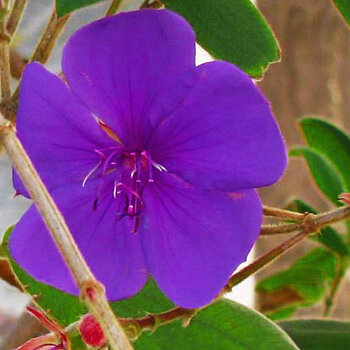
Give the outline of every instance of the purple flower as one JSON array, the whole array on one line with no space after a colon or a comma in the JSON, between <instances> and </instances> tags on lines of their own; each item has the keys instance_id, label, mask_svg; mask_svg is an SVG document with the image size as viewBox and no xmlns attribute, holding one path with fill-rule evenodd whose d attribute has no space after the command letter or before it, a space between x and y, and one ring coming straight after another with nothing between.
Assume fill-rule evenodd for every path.
<instances>
[{"instance_id":1,"label":"purple flower","mask_svg":"<svg viewBox=\"0 0 350 350\"><path fill-rule=\"evenodd\" d=\"M35 62L27 66L22 81L17 125L18 135L67 222L80 248L96 276L106 287L107 295L111 300L129 297L138 292L151 274L165 294L177 304L186 307L199 307L213 299L239 264L244 261L258 235L262 218L261 202L254 188L273 184L282 174L286 165L285 145L268 103L248 76L232 64L218 61L194 67L195 40L193 31L180 16L165 10L142 10L105 18L90 24L79 30L70 38L63 52L63 71L69 86ZM33 205L16 226L9 246L16 261L37 279L71 293L78 293L77 288L50 237L36 209ZM26 191L15 174L14 181L16 190L25 195Z\"/></svg>"}]
</instances>

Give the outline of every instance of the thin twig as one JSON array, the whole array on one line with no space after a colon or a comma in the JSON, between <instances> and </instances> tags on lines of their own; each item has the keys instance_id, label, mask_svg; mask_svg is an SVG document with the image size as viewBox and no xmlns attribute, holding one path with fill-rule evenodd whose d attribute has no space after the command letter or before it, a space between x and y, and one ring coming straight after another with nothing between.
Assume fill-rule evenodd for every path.
<instances>
[{"instance_id":1,"label":"thin twig","mask_svg":"<svg viewBox=\"0 0 350 350\"><path fill-rule=\"evenodd\" d=\"M14 119L16 113L17 107L17 103L13 103L11 99L11 77L10 52L9 43L17 28L21 18L26 2L26 0L15 0L10 15L9 19L6 25L8 35L6 37L5 30L4 17L0 18L2 22L0 26L2 31L0 41L0 65L1 85L1 89L2 99L0 108L5 117L9 119ZM0 147L0 154L1 152L1 145Z\"/></svg>"},{"instance_id":2,"label":"thin twig","mask_svg":"<svg viewBox=\"0 0 350 350\"><path fill-rule=\"evenodd\" d=\"M6 31L9 37L13 37L18 27L23 13L26 5L28 1L26 0L15 0L10 13L8 20L6 24Z\"/></svg>"},{"instance_id":3,"label":"thin twig","mask_svg":"<svg viewBox=\"0 0 350 350\"><path fill-rule=\"evenodd\" d=\"M47 61L51 53L56 41L63 30L69 18L70 14L57 18L56 10L54 10L44 31L40 40L37 45L35 50L31 58L31 61L35 61L39 62L43 64Z\"/></svg>"},{"instance_id":4,"label":"thin twig","mask_svg":"<svg viewBox=\"0 0 350 350\"><path fill-rule=\"evenodd\" d=\"M131 350L132 347L109 305L104 293L104 289L95 278L92 273L75 243L62 215L53 200L50 196L18 138L15 133L13 125L0 114L0 141L4 146L18 174L28 190L52 236L59 250L70 270L81 292L82 299L86 302L90 311L95 315L108 339L112 349L119 350Z\"/></svg>"},{"instance_id":5,"label":"thin twig","mask_svg":"<svg viewBox=\"0 0 350 350\"><path fill-rule=\"evenodd\" d=\"M267 253L232 276L229 280L224 289L225 292L229 292L233 287L268 265L273 261L292 247L301 241L313 232L305 229L291 238L287 240Z\"/></svg>"},{"instance_id":6,"label":"thin twig","mask_svg":"<svg viewBox=\"0 0 350 350\"><path fill-rule=\"evenodd\" d=\"M289 219L297 221L301 221L305 218L305 213L300 213L292 211L282 209L268 206L264 205L266 206L263 206L263 213L265 216L269 216L287 219Z\"/></svg>"},{"instance_id":7,"label":"thin twig","mask_svg":"<svg viewBox=\"0 0 350 350\"><path fill-rule=\"evenodd\" d=\"M158 0L152 0L154 1L149 0L145 0L141 3L140 8L140 9L147 8L151 8L158 9L163 7L164 6L162 2Z\"/></svg>"},{"instance_id":8,"label":"thin twig","mask_svg":"<svg viewBox=\"0 0 350 350\"><path fill-rule=\"evenodd\" d=\"M292 224L288 224L268 225L262 225L260 233L261 236L269 236L282 234L294 232L302 229L304 224L300 223L290 223Z\"/></svg>"},{"instance_id":9,"label":"thin twig","mask_svg":"<svg viewBox=\"0 0 350 350\"><path fill-rule=\"evenodd\" d=\"M0 33L0 65L1 87L1 91L2 103L5 103L9 101L11 97L11 82L10 63L10 59L9 38L4 33Z\"/></svg>"},{"instance_id":10,"label":"thin twig","mask_svg":"<svg viewBox=\"0 0 350 350\"><path fill-rule=\"evenodd\" d=\"M112 1L109 8L108 9L106 13L106 16L114 15L119 9L123 0L112 0Z\"/></svg>"},{"instance_id":11,"label":"thin twig","mask_svg":"<svg viewBox=\"0 0 350 350\"><path fill-rule=\"evenodd\" d=\"M299 230L306 229L310 230L310 225L318 229L339 221L349 217L350 213L350 206L345 206L340 208L316 215L311 213L299 213L285 210L277 208L273 208L273 212L278 214L275 216L282 217L278 215L288 215L289 218L292 218L293 214L302 215L301 219L299 219L299 223L292 223L272 225L263 225L261 229L261 235L271 235L288 233L293 232ZM268 208L267 212L271 213L271 207L266 207Z\"/></svg>"},{"instance_id":12,"label":"thin twig","mask_svg":"<svg viewBox=\"0 0 350 350\"><path fill-rule=\"evenodd\" d=\"M334 279L328 296L325 301L325 307L323 315L325 317L329 316L333 308L335 297L336 299L337 293L345 275L348 266L347 258L341 257L340 258L340 262L338 267L337 270L335 279Z\"/></svg>"},{"instance_id":13,"label":"thin twig","mask_svg":"<svg viewBox=\"0 0 350 350\"><path fill-rule=\"evenodd\" d=\"M56 10L54 10L40 39L29 61L35 61L39 62L43 64L46 63L55 45L56 41L62 32L70 16L70 14L57 18ZM19 93L19 85L11 98L11 102L15 104L18 99Z\"/></svg>"},{"instance_id":14,"label":"thin twig","mask_svg":"<svg viewBox=\"0 0 350 350\"><path fill-rule=\"evenodd\" d=\"M2 12L0 16L0 70L1 92L1 97L2 101L6 102L10 99L11 95L11 84L10 61L10 53L9 44L10 38L6 35L5 30L5 21L7 9L6 5L3 5L1 1L0 5L0 9Z\"/></svg>"}]
</instances>

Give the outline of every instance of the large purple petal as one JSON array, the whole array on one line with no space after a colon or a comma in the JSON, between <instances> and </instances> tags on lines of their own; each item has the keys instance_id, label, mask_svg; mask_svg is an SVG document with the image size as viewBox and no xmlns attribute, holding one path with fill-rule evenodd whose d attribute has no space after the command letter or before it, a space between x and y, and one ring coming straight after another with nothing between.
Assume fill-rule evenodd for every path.
<instances>
[{"instance_id":1,"label":"large purple petal","mask_svg":"<svg viewBox=\"0 0 350 350\"><path fill-rule=\"evenodd\" d=\"M63 53L63 71L72 89L76 92L95 114L113 129L129 148L136 148L140 147L151 131L153 125L166 116L181 102L193 84L194 70L194 51L195 45L193 32L189 25L179 16L166 10L147 10L123 13L105 18L86 26L75 33L68 42Z\"/></svg>"},{"instance_id":2,"label":"large purple petal","mask_svg":"<svg viewBox=\"0 0 350 350\"><path fill-rule=\"evenodd\" d=\"M138 235L131 233L132 228L131 221L127 218L118 221L116 202L111 194L110 187L106 183L106 191L101 195L97 209L93 210L93 202L95 198L99 183L97 180L88 183L86 188L75 185L60 188L52 192L53 197L65 218L68 225L80 249L97 279L105 285L108 298L114 300L132 296L140 290L148 277ZM10 250L13 257L23 268L35 278L43 282L54 286L67 292L76 294L78 291L63 261L35 207L33 205L15 227L10 240Z\"/></svg>"},{"instance_id":3,"label":"large purple petal","mask_svg":"<svg viewBox=\"0 0 350 350\"><path fill-rule=\"evenodd\" d=\"M197 67L200 80L191 91L178 110L169 118L164 120L156 130L148 146L153 158L164 166L170 171L175 173L196 186L205 189L213 189L225 191L233 191L239 189L260 187L270 185L279 179L286 167L286 154L284 142L279 129L273 117L269 104L248 76L238 68L226 62L211 62Z\"/></svg>"},{"instance_id":4,"label":"large purple petal","mask_svg":"<svg viewBox=\"0 0 350 350\"><path fill-rule=\"evenodd\" d=\"M191 308L199 307L211 301L220 291L231 274L245 259L259 233L262 216L261 204L255 190L244 190L230 195L220 192L199 190L174 175L168 174L157 175L154 185L145 188L144 195L145 207L141 225L140 236L148 268L160 287L170 299L180 306Z\"/></svg>"},{"instance_id":5,"label":"large purple petal","mask_svg":"<svg viewBox=\"0 0 350 350\"><path fill-rule=\"evenodd\" d=\"M17 134L45 184L50 189L76 182L81 183L87 174L97 163L99 158L94 150L115 144L101 129L93 117L82 103L58 77L50 73L42 66L36 63L27 65L23 75L20 92L20 102L17 117ZM17 191L24 195L28 194L16 174L14 180L14 185Z\"/></svg>"}]
</instances>

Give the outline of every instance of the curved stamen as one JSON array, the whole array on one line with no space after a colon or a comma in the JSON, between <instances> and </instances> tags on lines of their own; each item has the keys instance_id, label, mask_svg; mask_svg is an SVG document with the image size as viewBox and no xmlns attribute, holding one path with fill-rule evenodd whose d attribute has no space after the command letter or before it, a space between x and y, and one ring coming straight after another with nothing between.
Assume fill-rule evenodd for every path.
<instances>
[{"instance_id":1,"label":"curved stamen","mask_svg":"<svg viewBox=\"0 0 350 350\"><path fill-rule=\"evenodd\" d=\"M168 170L162 165L158 163L154 162L152 163L154 164L152 164L155 168L161 172L167 172Z\"/></svg>"},{"instance_id":2,"label":"curved stamen","mask_svg":"<svg viewBox=\"0 0 350 350\"><path fill-rule=\"evenodd\" d=\"M103 189L104 179L105 176L107 172L107 168L113 156L115 156L118 152L118 150L114 150L116 151L110 153L110 154L106 159L103 164L102 172L101 176L101 180L99 185L97 194L96 198L94 202L94 209L98 208L97 207L98 201Z\"/></svg>"},{"instance_id":3,"label":"curved stamen","mask_svg":"<svg viewBox=\"0 0 350 350\"><path fill-rule=\"evenodd\" d=\"M85 187L85 185L87 181L95 172L102 164L103 162L101 158L98 163L92 168L83 180L82 187Z\"/></svg>"},{"instance_id":4,"label":"curved stamen","mask_svg":"<svg viewBox=\"0 0 350 350\"><path fill-rule=\"evenodd\" d=\"M128 192L136 197L140 200L141 200L141 198L140 194L128 186L123 183L118 183L117 186L118 188L122 188L123 189L127 192Z\"/></svg>"}]
</instances>

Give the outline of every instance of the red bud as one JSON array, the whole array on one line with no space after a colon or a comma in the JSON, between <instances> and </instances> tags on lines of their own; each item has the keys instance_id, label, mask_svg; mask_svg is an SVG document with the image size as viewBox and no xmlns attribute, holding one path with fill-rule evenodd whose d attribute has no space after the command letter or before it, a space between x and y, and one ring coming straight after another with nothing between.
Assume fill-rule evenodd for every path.
<instances>
[{"instance_id":1,"label":"red bud","mask_svg":"<svg viewBox=\"0 0 350 350\"><path fill-rule=\"evenodd\" d=\"M90 314L88 314L83 317L81 322L79 326L79 329L83 339L86 344L93 347L100 347L106 344L108 342L107 341L104 335L101 327L94 316Z\"/></svg>"}]
</instances>

